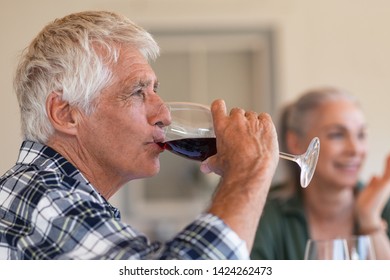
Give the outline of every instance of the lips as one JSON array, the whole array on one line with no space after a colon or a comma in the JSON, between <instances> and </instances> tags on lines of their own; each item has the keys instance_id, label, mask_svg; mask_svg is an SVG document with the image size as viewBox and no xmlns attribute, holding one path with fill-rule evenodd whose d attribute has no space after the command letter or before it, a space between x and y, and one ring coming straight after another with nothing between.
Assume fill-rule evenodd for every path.
<instances>
[{"instance_id":1,"label":"lips","mask_svg":"<svg viewBox=\"0 0 390 280\"><path fill-rule=\"evenodd\" d=\"M157 143L161 143L165 142L165 138L164 137L160 137L158 138L154 138L154 141L152 142Z\"/></svg>"},{"instance_id":2,"label":"lips","mask_svg":"<svg viewBox=\"0 0 390 280\"><path fill-rule=\"evenodd\" d=\"M165 135L163 131L164 130L158 129L160 130L156 130L153 136L153 142L156 143L160 143L165 142Z\"/></svg>"},{"instance_id":3,"label":"lips","mask_svg":"<svg viewBox=\"0 0 390 280\"><path fill-rule=\"evenodd\" d=\"M155 137L152 143L156 145L159 148L160 152L164 151L163 145L160 143L163 143L165 141L165 137Z\"/></svg>"},{"instance_id":4,"label":"lips","mask_svg":"<svg viewBox=\"0 0 390 280\"><path fill-rule=\"evenodd\" d=\"M361 165L360 161L359 163L354 162L352 164L351 162L345 163L341 163L339 162L334 164L337 169L342 170L348 172L358 172L360 169Z\"/></svg>"}]
</instances>

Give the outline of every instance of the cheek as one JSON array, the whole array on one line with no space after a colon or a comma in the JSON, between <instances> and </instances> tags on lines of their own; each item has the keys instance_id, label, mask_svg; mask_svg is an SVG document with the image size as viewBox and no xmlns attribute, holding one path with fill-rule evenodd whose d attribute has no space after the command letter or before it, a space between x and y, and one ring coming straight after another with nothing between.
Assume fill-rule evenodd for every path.
<instances>
[{"instance_id":1,"label":"cheek","mask_svg":"<svg viewBox=\"0 0 390 280\"><path fill-rule=\"evenodd\" d=\"M112 110L101 115L97 117L95 121L96 129L99 129L107 135L107 137L113 137L113 138L132 133L137 130L137 126L139 126L141 122L140 117L137 118L137 114L128 114L128 110L112 109Z\"/></svg>"},{"instance_id":2,"label":"cheek","mask_svg":"<svg viewBox=\"0 0 390 280\"><path fill-rule=\"evenodd\" d=\"M98 141L103 145L109 145L117 150L123 149L127 151L137 149L138 143L144 141L143 135L147 134L146 123L143 112L133 105L132 108L116 108L110 107L101 109L98 114L92 116L85 129L84 134L88 133L89 137L91 141Z\"/></svg>"},{"instance_id":3,"label":"cheek","mask_svg":"<svg viewBox=\"0 0 390 280\"><path fill-rule=\"evenodd\" d=\"M336 149L333 147L328 147L328 146L321 143L320 150L320 154L319 156L318 163L316 163L320 166L325 166L330 164L332 160L332 158L336 156L338 154L337 149Z\"/></svg>"},{"instance_id":4,"label":"cheek","mask_svg":"<svg viewBox=\"0 0 390 280\"><path fill-rule=\"evenodd\" d=\"M359 148L359 152L364 156L366 156L366 155L368 152L368 146L367 142L363 142L363 144L362 142Z\"/></svg>"}]
</instances>

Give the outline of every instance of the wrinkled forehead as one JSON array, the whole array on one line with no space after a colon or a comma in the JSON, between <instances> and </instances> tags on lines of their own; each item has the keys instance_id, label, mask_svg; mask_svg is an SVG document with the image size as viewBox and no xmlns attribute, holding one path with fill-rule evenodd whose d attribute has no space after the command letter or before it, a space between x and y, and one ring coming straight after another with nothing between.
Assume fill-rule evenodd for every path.
<instances>
[{"instance_id":1,"label":"wrinkled forehead","mask_svg":"<svg viewBox=\"0 0 390 280\"><path fill-rule=\"evenodd\" d=\"M130 46L128 47L122 47L119 56L118 61L112 68L114 72L120 79L129 80L139 83L140 82L150 84L157 80L156 76L151 66L148 61L142 53L136 48Z\"/></svg>"}]
</instances>

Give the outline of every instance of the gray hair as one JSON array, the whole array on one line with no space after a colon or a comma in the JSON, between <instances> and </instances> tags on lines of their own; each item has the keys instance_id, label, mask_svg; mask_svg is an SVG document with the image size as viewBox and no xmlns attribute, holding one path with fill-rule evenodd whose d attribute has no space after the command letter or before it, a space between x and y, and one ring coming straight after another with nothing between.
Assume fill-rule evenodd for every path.
<instances>
[{"instance_id":1,"label":"gray hair","mask_svg":"<svg viewBox=\"0 0 390 280\"><path fill-rule=\"evenodd\" d=\"M296 101L292 103L287 105L282 113L281 122L282 120L281 126L285 131L289 130L294 132L300 135L304 135L310 127L309 123L312 119L311 114L313 112L325 103L332 101L344 100L348 100L355 104L359 106L359 103L356 97L351 94L343 89L327 86L329 87L324 87L314 88L307 91L302 94Z\"/></svg>"},{"instance_id":2,"label":"gray hair","mask_svg":"<svg viewBox=\"0 0 390 280\"><path fill-rule=\"evenodd\" d=\"M45 143L54 131L48 119L45 106L48 95L52 92L56 92L61 95L63 100L67 101L71 105L76 106L89 115L94 109L93 102L104 88L108 87L112 81L112 73L111 66L118 61L121 46L128 45L137 48L148 61L156 59L159 54L159 47L155 41L149 33L123 16L111 12L99 11L87 11L85 12L75 13L53 21L44 28L24 51L17 69L14 81L14 86L21 112L22 132L25 139Z\"/></svg>"}]
</instances>

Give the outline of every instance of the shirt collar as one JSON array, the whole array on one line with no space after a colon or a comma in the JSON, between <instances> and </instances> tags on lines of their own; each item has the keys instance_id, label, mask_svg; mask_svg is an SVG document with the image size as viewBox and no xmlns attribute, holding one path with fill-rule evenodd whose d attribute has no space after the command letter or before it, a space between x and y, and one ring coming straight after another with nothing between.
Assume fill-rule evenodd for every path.
<instances>
[{"instance_id":1,"label":"shirt collar","mask_svg":"<svg viewBox=\"0 0 390 280\"><path fill-rule=\"evenodd\" d=\"M18 159L16 164L30 165L35 166L42 170L46 170L58 172L71 177L77 177L80 173L74 166L61 155L53 149L48 146L36 142L30 141L24 141L21 146ZM82 181L87 181L84 177Z\"/></svg>"},{"instance_id":2,"label":"shirt collar","mask_svg":"<svg viewBox=\"0 0 390 280\"><path fill-rule=\"evenodd\" d=\"M34 166L40 170L50 171L63 174L76 180L80 182L88 188L88 192L101 202L108 205L113 212L116 217L120 217L119 210L110 204L93 186L83 175L77 168L60 154L52 148L43 144L27 140L24 140L21 146L17 163L18 164Z\"/></svg>"}]
</instances>

